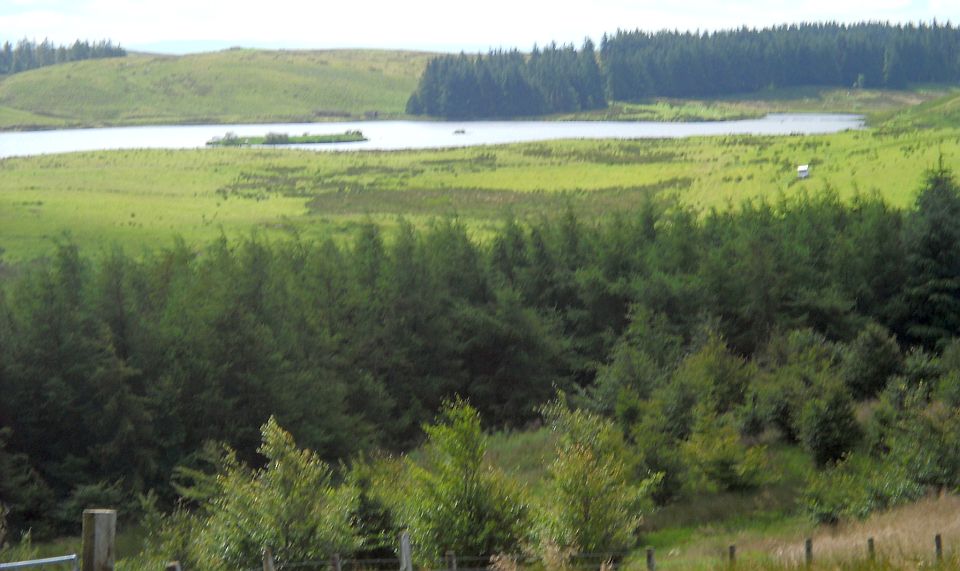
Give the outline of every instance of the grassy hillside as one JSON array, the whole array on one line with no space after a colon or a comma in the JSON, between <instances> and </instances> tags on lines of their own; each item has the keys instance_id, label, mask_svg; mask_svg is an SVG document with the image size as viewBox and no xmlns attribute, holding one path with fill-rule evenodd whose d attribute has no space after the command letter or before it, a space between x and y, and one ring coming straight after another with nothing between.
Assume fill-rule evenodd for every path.
<instances>
[{"instance_id":1,"label":"grassy hillside","mask_svg":"<svg viewBox=\"0 0 960 571\"><path fill-rule=\"evenodd\" d=\"M400 115L430 54L424 53L362 50L303 51L234 50L182 56L133 55L123 58L89 61L52 66L7 77L0 82L0 129L23 129L39 127L165 123L213 123L307 121L365 117L377 112L379 117Z\"/></svg>"}]
</instances>

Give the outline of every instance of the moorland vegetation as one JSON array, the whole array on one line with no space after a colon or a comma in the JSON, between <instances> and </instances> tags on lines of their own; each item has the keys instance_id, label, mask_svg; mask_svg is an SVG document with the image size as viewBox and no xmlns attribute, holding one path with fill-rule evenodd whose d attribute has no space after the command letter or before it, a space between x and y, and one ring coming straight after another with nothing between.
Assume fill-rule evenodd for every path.
<instances>
[{"instance_id":1,"label":"moorland vegetation","mask_svg":"<svg viewBox=\"0 0 960 571\"><path fill-rule=\"evenodd\" d=\"M263 548L270 546L281 565L331 556L393 556L400 528L415 534L417 563L430 566L446 550L559 569L571 552L626 553L641 542L674 548L714 526L823 524L836 544L844 526L931 495L916 509L949 510L960 472L960 189L954 176L959 97L950 95L875 119L870 130L826 136L700 138L680 141L569 141L473 149L343 155L256 149L103 152L0 160L0 245L7 249L0 274L0 545L2 560L37 553L29 541L75 533L83 507L112 504L146 536L139 554L122 562L129 570L156 567L175 557L192 569L255 568ZM571 48L550 46L529 59L513 53L446 60L461 78L505 58L515 81L548 68L570 110L599 115L596 85L580 85L564 66L604 76L603 47L662 43L709 58L760 32L741 31L710 35L620 33L601 46L599 62ZM832 49L827 31L873 47L853 68L857 84L894 85L897 58L953 52L956 32L951 26L865 26L798 26L771 31L762 38ZM186 78L170 83L185 60L129 56L121 62L81 62L62 69L160 70L154 80L183 89L183 108L164 108L175 118L220 93ZM328 65L355 79L356 62L391 61L393 66L368 70L396 88L375 95L395 106L413 60L353 51ZM270 58L294 76L330 54L283 54L235 50L189 61L238 66ZM27 80L59 80L53 67L7 77L0 88L41 113L54 95L30 98ZM116 120L116 101L96 109L102 120ZM883 48L881 76L864 67ZM798 182L795 167L809 162L814 177ZM616 104L615 113L646 112L630 104ZM789 564L774 554L756 568ZM851 549L833 546L852 570ZM218 117L246 116L258 103ZM352 114L366 109L371 99L351 103Z\"/></svg>"}]
</instances>

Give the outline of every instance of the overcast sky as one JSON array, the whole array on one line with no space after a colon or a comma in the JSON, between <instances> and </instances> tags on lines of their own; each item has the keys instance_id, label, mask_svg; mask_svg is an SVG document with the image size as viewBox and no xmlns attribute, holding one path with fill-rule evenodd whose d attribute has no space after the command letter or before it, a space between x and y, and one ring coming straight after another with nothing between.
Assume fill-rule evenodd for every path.
<instances>
[{"instance_id":1,"label":"overcast sky","mask_svg":"<svg viewBox=\"0 0 960 571\"><path fill-rule=\"evenodd\" d=\"M474 51L497 47L529 49L536 43L581 43L586 36L598 40L604 33L624 29L713 30L744 26L757 27L805 21L831 21L852 22L870 20L898 22L921 21L960 22L960 0L486 0L465 2L458 0L185 0L0 0L0 39L13 41L23 38L69 43L76 39L111 39L127 48L180 53L236 46L300 48L325 48L352 47L421 49L445 51Z\"/></svg>"}]
</instances>

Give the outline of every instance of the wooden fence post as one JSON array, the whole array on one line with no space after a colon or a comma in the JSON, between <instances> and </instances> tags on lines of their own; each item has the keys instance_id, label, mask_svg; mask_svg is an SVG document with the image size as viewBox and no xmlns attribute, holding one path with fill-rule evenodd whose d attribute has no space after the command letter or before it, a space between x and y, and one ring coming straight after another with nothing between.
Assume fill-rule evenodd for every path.
<instances>
[{"instance_id":1,"label":"wooden fence post","mask_svg":"<svg viewBox=\"0 0 960 571\"><path fill-rule=\"evenodd\" d=\"M938 563L942 562L943 558L943 552L942 537L939 533L935 535L935 552L937 564Z\"/></svg>"},{"instance_id":2,"label":"wooden fence post","mask_svg":"<svg viewBox=\"0 0 960 571\"><path fill-rule=\"evenodd\" d=\"M457 571L457 560L455 552L449 549L446 553L446 563L448 571Z\"/></svg>"},{"instance_id":3,"label":"wooden fence post","mask_svg":"<svg viewBox=\"0 0 960 571\"><path fill-rule=\"evenodd\" d=\"M410 536L408 531L403 531L400 538L400 571L413 571L411 547Z\"/></svg>"},{"instance_id":4,"label":"wooden fence post","mask_svg":"<svg viewBox=\"0 0 960 571\"><path fill-rule=\"evenodd\" d=\"M339 554L334 554L331 559L331 571L341 571L341 562Z\"/></svg>"},{"instance_id":5,"label":"wooden fence post","mask_svg":"<svg viewBox=\"0 0 960 571\"><path fill-rule=\"evenodd\" d=\"M873 537L869 537L867 541L867 546L868 558L870 561L874 561L876 557L875 556L875 543Z\"/></svg>"},{"instance_id":6,"label":"wooden fence post","mask_svg":"<svg viewBox=\"0 0 960 571\"><path fill-rule=\"evenodd\" d=\"M728 562L730 566L734 566L736 563L736 546L731 544L728 548Z\"/></svg>"},{"instance_id":7,"label":"wooden fence post","mask_svg":"<svg viewBox=\"0 0 960 571\"><path fill-rule=\"evenodd\" d=\"M646 548L646 555L647 571L656 571L655 553L653 548Z\"/></svg>"},{"instance_id":8,"label":"wooden fence post","mask_svg":"<svg viewBox=\"0 0 960 571\"><path fill-rule=\"evenodd\" d=\"M812 565L813 561L813 541L810 537L805 540L805 564L808 566Z\"/></svg>"},{"instance_id":9,"label":"wooden fence post","mask_svg":"<svg viewBox=\"0 0 960 571\"><path fill-rule=\"evenodd\" d=\"M115 556L116 510L104 509L88 509L83 511L82 524L82 571L113 571Z\"/></svg>"},{"instance_id":10,"label":"wooden fence post","mask_svg":"<svg viewBox=\"0 0 960 571\"><path fill-rule=\"evenodd\" d=\"M263 551L263 571L276 571L272 551L269 547L265 547Z\"/></svg>"}]
</instances>

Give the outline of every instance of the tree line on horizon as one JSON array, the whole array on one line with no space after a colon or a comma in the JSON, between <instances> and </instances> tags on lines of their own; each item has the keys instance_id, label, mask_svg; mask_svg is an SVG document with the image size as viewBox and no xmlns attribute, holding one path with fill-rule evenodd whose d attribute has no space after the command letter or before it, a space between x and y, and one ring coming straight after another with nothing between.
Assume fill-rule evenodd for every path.
<instances>
[{"instance_id":1,"label":"tree line on horizon","mask_svg":"<svg viewBox=\"0 0 960 571\"><path fill-rule=\"evenodd\" d=\"M430 62L407 106L407 113L452 118L512 117L586 110L605 107L608 101L638 101L653 97L709 97L756 92L763 89L808 86L903 89L910 83L954 82L960 79L960 28L935 22L928 24L859 23L850 25L834 23L808 23L761 29L744 28L717 32L621 31L603 37L598 54L589 39L579 52L571 45L537 49L528 57L513 51L494 51L484 56L442 55ZM549 67L535 64L547 52L564 54ZM586 61L594 57L598 60L598 71ZM573 94L590 93L589 99Z\"/></svg>"},{"instance_id":2,"label":"tree line on horizon","mask_svg":"<svg viewBox=\"0 0 960 571\"><path fill-rule=\"evenodd\" d=\"M25 38L19 41L14 45L9 41L5 41L0 49L0 75L17 73L52 65L74 61L118 57L126 56L126 50L119 45L107 40L93 42L76 40L72 45L57 45L46 39L39 43Z\"/></svg>"}]
</instances>

